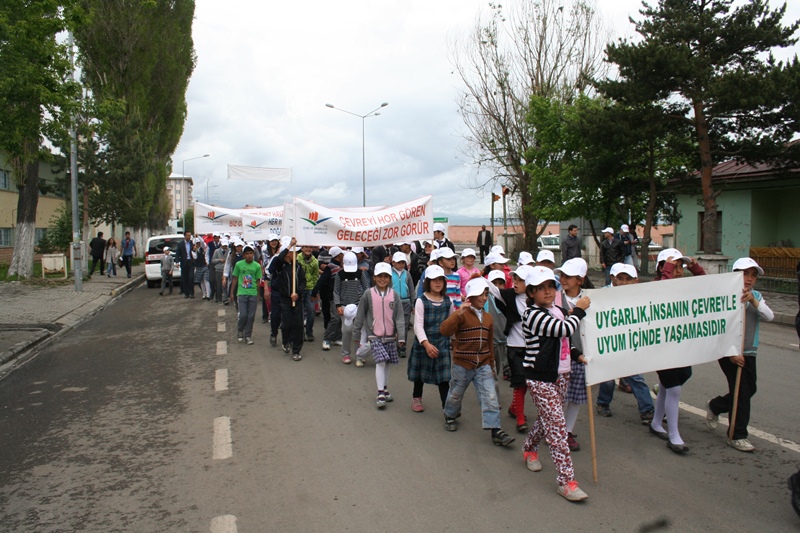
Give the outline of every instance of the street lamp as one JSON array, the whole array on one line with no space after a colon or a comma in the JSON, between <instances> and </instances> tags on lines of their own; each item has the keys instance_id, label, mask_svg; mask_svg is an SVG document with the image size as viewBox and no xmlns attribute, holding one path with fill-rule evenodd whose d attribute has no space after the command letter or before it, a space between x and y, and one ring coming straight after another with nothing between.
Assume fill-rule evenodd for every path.
<instances>
[{"instance_id":1,"label":"street lamp","mask_svg":"<svg viewBox=\"0 0 800 533\"><path fill-rule=\"evenodd\" d=\"M363 206L366 207L366 190L365 167L365 119L371 117L381 115L375 111L377 111L382 108L388 106L388 102L384 102L377 108L364 115L359 114L339 108L334 107L332 104L325 104L326 107L344 112L360 118L362 119L362 180L363 202Z\"/></svg>"},{"instance_id":2,"label":"street lamp","mask_svg":"<svg viewBox=\"0 0 800 533\"><path fill-rule=\"evenodd\" d=\"M205 155L189 158L182 161L182 177L185 177L185 163L188 161L204 158L210 157L210 154L203 154ZM185 216L184 201L187 200L182 194L180 202L181 206L181 210L183 213L184 218ZM185 219L182 223L185 232ZM191 205L191 201L188 202L187 207Z\"/></svg>"},{"instance_id":3,"label":"street lamp","mask_svg":"<svg viewBox=\"0 0 800 533\"><path fill-rule=\"evenodd\" d=\"M210 154L203 154L205 155L190 158L182 161L182 176L185 176L185 162L202 158L210 157Z\"/></svg>"}]
</instances>

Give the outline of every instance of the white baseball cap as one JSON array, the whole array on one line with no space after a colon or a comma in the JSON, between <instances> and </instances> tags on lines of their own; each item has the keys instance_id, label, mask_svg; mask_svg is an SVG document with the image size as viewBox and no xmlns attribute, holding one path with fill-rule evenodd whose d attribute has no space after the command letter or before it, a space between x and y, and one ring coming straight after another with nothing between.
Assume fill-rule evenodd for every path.
<instances>
[{"instance_id":1,"label":"white baseball cap","mask_svg":"<svg viewBox=\"0 0 800 533\"><path fill-rule=\"evenodd\" d=\"M255 252L255 249L250 244L246 244L243 249L243 253L247 251Z\"/></svg>"},{"instance_id":2,"label":"white baseball cap","mask_svg":"<svg viewBox=\"0 0 800 533\"><path fill-rule=\"evenodd\" d=\"M525 279L526 286L537 286L549 280L555 281L555 273L550 269L545 267L538 266L532 267L532 271Z\"/></svg>"},{"instance_id":3,"label":"white baseball cap","mask_svg":"<svg viewBox=\"0 0 800 533\"><path fill-rule=\"evenodd\" d=\"M533 272L534 266L528 265L521 265L512 273L522 280L526 280L528 276Z\"/></svg>"},{"instance_id":4,"label":"white baseball cap","mask_svg":"<svg viewBox=\"0 0 800 533\"><path fill-rule=\"evenodd\" d=\"M586 277L588 270L588 266L585 260L581 258L574 258L565 262L562 266L555 269L555 271L563 273L564 275L572 277L577 276L584 278Z\"/></svg>"},{"instance_id":5,"label":"white baseball cap","mask_svg":"<svg viewBox=\"0 0 800 533\"><path fill-rule=\"evenodd\" d=\"M345 325L350 325L352 324L357 313L358 308L356 304L349 304L344 307L343 316Z\"/></svg>"},{"instance_id":6,"label":"white baseball cap","mask_svg":"<svg viewBox=\"0 0 800 533\"><path fill-rule=\"evenodd\" d=\"M685 256L678 250L674 248L667 248L658 253L657 259L657 263L670 259L683 259Z\"/></svg>"},{"instance_id":7,"label":"white baseball cap","mask_svg":"<svg viewBox=\"0 0 800 533\"><path fill-rule=\"evenodd\" d=\"M432 250L430 256L430 260L434 261L438 260L440 254L440 250L437 248L436 248Z\"/></svg>"},{"instance_id":8,"label":"white baseball cap","mask_svg":"<svg viewBox=\"0 0 800 533\"><path fill-rule=\"evenodd\" d=\"M357 262L357 258L356 254L350 251L346 251L348 252L344 252L343 264L343 268L345 272L355 272L358 268Z\"/></svg>"},{"instance_id":9,"label":"white baseball cap","mask_svg":"<svg viewBox=\"0 0 800 533\"><path fill-rule=\"evenodd\" d=\"M359 246L354 246L356 247L351 247L351 251L354 253L358 254L359 253L364 253L364 248Z\"/></svg>"},{"instance_id":10,"label":"white baseball cap","mask_svg":"<svg viewBox=\"0 0 800 533\"><path fill-rule=\"evenodd\" d=\"M548 250L540 250L537 255L536 262L547 261L551 261L549 262L555 263L555 257L552 251Z\"/></svg>"},{"instance_id":11,"label":"white baseball cap","mask_svg":"<svg viewBox=\"0 0 800 533\"><path fill-rule=\"evenodd\" d=\"M610 227L606 227L606 228L602 230L602 233L608 233L612 234L614 233L614 229Z\"/></svg>"},{"instance_id":12,"label":"white baseball cap","mask_svg":"<svg viewBox=\"0 0 800 533\"><path fill-rule=\"evenodd\" d=\"M339 246L334 246L329 249L329 253L332 258L335 258L343 253L343 251Z\"/></svg>"},{"instance_id":13,"label":"white baseball cap","mask_svg":"<svg viewBox=\"0 0 800 533\"><path fill-rule=\"evenodd\" d=\"M275 240L279 240L279 239L278 235L274 233L270 233L268 236L268 240L270 241Z\"/></svg>"},{"instance_id":14,"label":"white baseball cap","mask_svg":"<svg viewBox=\"0 0 800 533\"><path fill-rule=\"evenodd\" d=\"M469 256L476 257L477 255L474 249L470 248L465 248L461 253L461 257L463 258Z\"/></svg>"},{"instance_id":15,"label":"white baseball cap","mask_svg":"<svg viewBox=\"0 0 800 533\"><path fill-rule=\"evenodd\" d=\"M392 262L408 262L408 259L405 253L401 252L398 251L393 254L392 258Z\"/></svg>"},{"instance_id":16,"label":"white baseball cap","mask_svg":"<svg viewBox=\"0 0 800 533\"><path fill-rule=\"evenodd\" d=\"M735 261L732 268L733 271L741 271L745 270L749 268L756 268L760 276L764 274L763 269L758 265L756 261L749 257L744 257Z\"/></svg>"},{"instance_id":17,"label":"white baseball cap","mask_svg":"<svg viewBox=\"0 0 800 533\"><path fill-rule=\"evenodd\" d=\"M527 265L534 262L533 255L526 251L522 251L519 255L518 262L519 265Z\"/></svg>"},{"instance_id":18,"label":"white baseball cap","mask_svg":"<svg viewBox=\"0 0 800 533\"><path fill-rule=\"evenodd\" d=\"M483 294L488 288L488 284L487 279L480 277L469 280L465 287L466 296L469 297L479 296Z\"/></svg>"},{"instance_id":19,"label":"white baseball cap","mask_svg":"<svg viewBox=\"0 0 800 533\"><path fill-rule=\"evenodd\" d=\"M165 246L162 251L165 252L167 252L171 249L167 246Z\"/></svg>"},{"instance_id":20,"label":"white baseball cap","mask_svg":"<svg viewBox=\"0 0 800 533\"><path fill-rule=\"evenodd\" d=\"M504 264L510 260L495 252L491 252L484 258L484 264L488 266L495 263L499 263Z\"/></svg>"},{"instance_id":21,"label":"white baseball cap","mask_svg":"<svg viewBox=\"0 0 800 533\"><path fill-rule=\"evenodd\" d=\"M502 245L495 245L490 249L490 253L494 253L502 255L505 255L505 251Z\"/></svg>"},{"instance_id":22,"label":"white baseball cap","mask_svg":"<svg viewBox=\"0 0 800 533\"><path fill-rule=\"evenodd\" d=\"M455 252L450 248L445 246L445 247L440 248L437 257L437 259L443 258L447 259L455 257Z\"/></svg>"},{"instance_id":23,"label":"white baseball cap","mask_svg":"<svg viewBox=\"0 0 800 533\"><path fill-rule=\"evenodd\" d=\"M380 262L375 265L374 272L375 277L380 274L386 274L391 276L391 265L385 262Z\"/></svg>"},{"instance_id":24,"label":"white baseball cap","mask_svg":"<svg viewBox=\"0 0 800 533\"><path fill-rule=\"evenodd\" d=\"M433 231L436 232L436 231L440 231L443 233L445 232L445 228L444 224L440 223L434 223L433 227Z\"/></svg>"},{"instance_id":25,"label":"white baseball cap","mask_svg":"<svg viewBox=\"0 0 800 533\"><path fill-rule=\"evenodd\" d=\"M227 238L222 238L220 241L220 245L223 246L228 246L229 244L229 239Z\"/></svg>"},{"instance_id":26,"label":"white baseball cap","mask_svg":"<svg viewBox=\"0 0 800 533\"><path fill-rule=\"evenodd\" d=\"M426 268L425 273L425 278L430 279L434 279L442 277L446 277L445 273L442 267L435 265L431 265Z\"/></svg>"},{"instance_id":27,"label":"white baseball cap","mask_svg":"<svg viewBox=\"0 0 800 533\"><path fill-rule=\"evenodd\" d=\"M621 263L615 263L610 270L610 275L615 277L621 273L627 274L632 278L638 278L638 274L634 266L632 265Z\"/></svg>"},{"instance_id":28,"label":"white baseball cap","mask_svg":"<svg viewBox=\"0 0 800 533\"><path fill-rule=\"evenodd\" d=\"M629 226L627 224L623 224L622 226L621 224L621 231L626 232L630 231L629 230Z\"/></svg>"},{"instance_id":29,"label":"white baseball cap","mask_svg":"<svg viewBox=\"0 0 800 533\"><path fill-rule=\"evenodd\" d=\"M492 270L488 275L488 282L492 282L499 279L503 281L504 283L506 280L505 274L503 271L499 270Z\"/></svg>"}]
</instances>

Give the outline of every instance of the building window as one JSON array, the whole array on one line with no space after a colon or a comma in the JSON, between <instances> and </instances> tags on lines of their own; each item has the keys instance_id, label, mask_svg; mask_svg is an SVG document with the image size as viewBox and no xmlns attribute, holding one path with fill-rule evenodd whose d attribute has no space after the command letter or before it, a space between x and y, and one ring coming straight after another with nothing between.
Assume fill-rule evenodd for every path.
<instances>
[{"instance_id":1,"label":"building window","mask_svg":"<svg viewBox=\"0 0 800 533\"><path fill-rule=\"evenodd\" d=\"M181 197L181 193L177 191L175 193L175 197L176 201L180 201Z\"/></svg>"},{"instance_id":2,"label":"building window","mask_svg":"<svg viewBox=\"0 0 800 533\"><path fill-rule=\"evenodd\" d=\"M10 174L8 171L0 169L0 189L5 190L10 190Z\"/></svg>"},{"instance_id":3,"label":"building window","mask_svg":"<svg viewBox=\"0 0 800 533\"><path fill-rule=\"evenodd\" d=\"M722 242L722 212L717 210L716 231L716 250L721 252ZM698 216L698 237L699 239L697 249L703 251L704 233L703 225L704 213L699 211Z\"/></svg>"},{"instance_id":4,"label":"building window","mask_svg":"<svg viewBox=\"0 0 800 533\"><path fill-rule=\"evenodd\" d=\"M0 247L13 247L13 228L0 228Z\"/></svg>"},{"instance_id":5,"label":"building window","mask_svg":"<svg viewBox=\"0 0 800 533\"><path fill-rule=\"evenodd\" d=\"M41 239L45 236L47 232L47 228L35 228L35 235L34 244L37 245L39 244Z\"/></svg>"}]
</instances>

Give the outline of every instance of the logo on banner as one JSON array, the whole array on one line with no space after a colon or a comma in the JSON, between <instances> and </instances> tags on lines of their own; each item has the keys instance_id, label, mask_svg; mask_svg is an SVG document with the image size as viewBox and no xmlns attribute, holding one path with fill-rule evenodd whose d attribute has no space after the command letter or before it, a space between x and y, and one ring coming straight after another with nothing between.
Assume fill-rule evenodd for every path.
<instances>
[{"instance_id":1,"label":"logo on banner","mask_svg":"<svg viewBox=\"0 0 800 533\"><path fill-rule=\"evenodd\" d=\"M332 217L327 217L319 220L319 213L315 211L309 213L308 218L300 218L315 227L320 224L330 219Z\"/></svg>"},{"instance_id":2,"label":"logo on banner","mask_svg":"<svg viewBox=\"0 0 800 533\"><path fill-rule=\"evenodd\" d=\"M201 217L211 221L213 221L222 217L225 216L225 213L217 215L214 211L208 211L206 215Z\"/></svg>"},{"instance_id":3,"label":"logo on banner","mask_svg":"<svg viewBox=\"0 0 800 533\"><path fill-rule=\"evenodd\" d=\"M249 226L253 229L259 228L261 226L267 223L269 221L266 221L259 223L254 219L250 222Z\"/></svg>"}]
</instances>

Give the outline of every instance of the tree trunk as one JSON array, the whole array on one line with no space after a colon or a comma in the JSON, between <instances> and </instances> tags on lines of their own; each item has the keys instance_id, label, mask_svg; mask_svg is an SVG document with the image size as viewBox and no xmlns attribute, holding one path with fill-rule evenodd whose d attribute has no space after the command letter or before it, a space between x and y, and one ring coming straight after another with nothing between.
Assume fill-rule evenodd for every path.
<instances>
[{"instance_id":1,"label":"tree trunk","mask_svg":"<svg viewBox=\"0 0 800 533\"><path fill-rule=\"evenodd\" d=\"M717 214L716 196L712 187L712 173L713 167L710 138L708 132L708 124L701 102L694 102L695 121L701 166L701 183L703 196L704 214L702 224L703 237L701 245L705 254L713 254L719 252L716 248Z\"/></svg>"},{"instance_id":2,"label":"tree trunk","mask_svg":"<svg viewBox=\"0 0 800 533\"><path fill-rule=\"evenodd\" d=\"M26 165L24 182L19 189L17 209L16 225L14 246L12 258L8 273L9 277L16 275L21 278L29 279L33 276L35 228L36 216L38 201L38 189L39 165L38 160Z\"/></svg>"}]
</instances>

